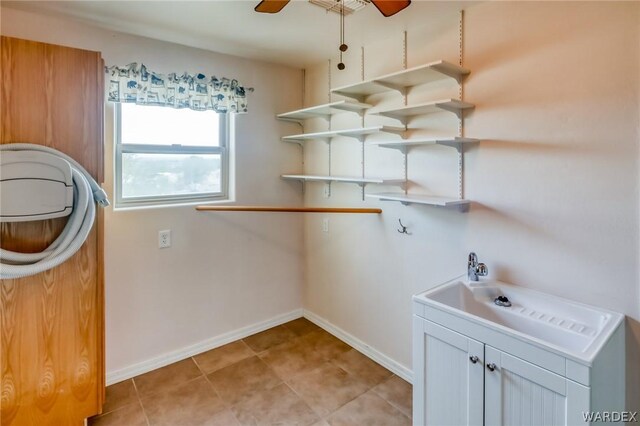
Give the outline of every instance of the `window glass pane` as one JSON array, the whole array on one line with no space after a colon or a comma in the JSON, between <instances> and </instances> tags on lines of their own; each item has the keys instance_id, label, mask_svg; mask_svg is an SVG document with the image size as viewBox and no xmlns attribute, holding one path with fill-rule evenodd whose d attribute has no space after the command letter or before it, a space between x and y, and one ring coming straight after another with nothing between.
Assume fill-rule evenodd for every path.
<instances>
[{"instance_id":1,"label":"window glass pane","mask_svg":"<svg viewBox=\"0 0 640 426\"><path fill-rule=\"evenodd\" d=\"M215 193L221 191L221 154L157 154L135 153L122 153L122 195L123 199L134 197L165 196L176 195L190 195L206 193Z\"/></svg>"},{"instance_id":2,"label":"window glass pane","mask_svg":"<svg viewBox=\"0 0 640 426\"><path fill-rule=\"evenodd\" d=\"M127 103L121 103L121 143L128 144L145 144L168 145L175 144L197 146L219 146L219 125L220 115L212 111L195 111L188 109L176 109L167 107L151 106L143 106Z\"/></svg>"}]
</instances>

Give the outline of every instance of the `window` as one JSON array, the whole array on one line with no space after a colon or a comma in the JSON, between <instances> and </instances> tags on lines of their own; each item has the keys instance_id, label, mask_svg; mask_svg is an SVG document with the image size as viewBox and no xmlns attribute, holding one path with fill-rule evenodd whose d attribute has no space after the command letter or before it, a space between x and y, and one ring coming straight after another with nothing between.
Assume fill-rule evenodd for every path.
<instances>
[{"instance_id":1,"label":"window","mask_svg":"<svg viewBox=\"0 0 640 426\"><path fill-rule=\"evenodd\" d=\"M117 124L116 159L116 207L168 204L226 199L228 192L228 159L227 114L219 114L212 111L197 111L154 106L142 106L126 103L116 104Z\"/></svg>"}]
</instances>

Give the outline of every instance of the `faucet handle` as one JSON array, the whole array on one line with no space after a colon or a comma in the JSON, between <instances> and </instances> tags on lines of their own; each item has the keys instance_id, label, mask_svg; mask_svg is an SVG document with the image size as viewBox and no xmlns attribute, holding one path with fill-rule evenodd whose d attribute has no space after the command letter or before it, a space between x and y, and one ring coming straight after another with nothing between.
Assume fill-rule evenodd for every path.
<instances>
[{"instance_id":1,"label":"faucet handle","mask_svg":"<svg viewBox=\"0 0 640 426\"><path fill-rule=\"evenodd\" d=\"M469 266L473 266L477 265L477 256L475 252L470 252L468 256L468 262Z\"/></svg>"},{"instance_id":2,"label":"faucet handle","mask_svg":"<svg viewBox=\"0 0 640 426\"><path fill-rule=\"evenodd\" d=\"M488 274L488 267L483 263L479 263L476 267L476 272L478 276L487 276Z\"/></svg>"}]
</instances>

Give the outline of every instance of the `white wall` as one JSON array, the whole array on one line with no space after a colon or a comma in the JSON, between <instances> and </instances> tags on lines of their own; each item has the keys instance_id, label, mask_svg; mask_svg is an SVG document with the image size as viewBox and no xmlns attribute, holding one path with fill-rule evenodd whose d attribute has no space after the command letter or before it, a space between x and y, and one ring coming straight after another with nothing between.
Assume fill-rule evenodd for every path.
<instances>
[{"instance_id":1,"label":"white wall","mask_svg":"<svg viewBox=\"0 0 640 426\"><path fill-rule=\"evenodd\" d=\"M321 232L321 217L305 219L306 270L304 307L407 367L411 367L411 295L465 273L467 252L474 250L498 279L628 314L628 399L630 407L640 409L640 369L638 361L640 306L638 228L639 59L640 7L637 3L489 2L468 7L465 16L464 65L473 71L465 83L465 99L477 105L466 121L466 136L483 139L479 146L469 148L465 158L465 197L475 201L469 213L391 203L361 202L358 187L333 185L331 200L322 198L322 185L310 186L305 198L308 204L380 205L385 211L381 217L331 217L330 233ZM410 67L438 59L458 61L458 16L425 16L424 27L408 29L408 63ZM456 167L454 151L443 147L422 147L409 152L410 191L456 196ZM365 78L402 68L402 34L384 42L365 46ZM402 158L398 152L367 147L367 171L368 175L402 176ZM360 171L359 143L339 140L332 145L334 173L358 175ZM307 71L307 103L326 102L327 64L323 63ZM332 87L360 80L360 54L352 54L343 73L331 66ZM457 95L455 83L421 88L409 94L409 103ZM321 141L305 151L305 166L308 173L327 171L327 148ZM444 113L414 123L438 135L457 128L452 115ZM376 106L401 103L401 97L392 94L370 99ZM359 125L358 117L345 115L337 117L333 128ZM398 217L409 227L410 237L396 233ZM380 123L380 118L367 116L366 125ZM320 130L323 123L309 123Z\"/></svg>"},{"instance_id":2,"label":"white wall","mask_svg":"<svg viewBox=\"0 0 640 426\"><path fill-rule=\"evenodd\" d=\"M629 402L640 402L640 327L638 169L638 130L640 123L640 7L633 3L563 3L487 2L466 9L465 65L473 71L465 85L465 99L478 105L466 122L466 135L484 139L479 146L467 150L465 196L475 202L467 214L433 208L382 203L383 216L330 216L330 233L321 232L322 214L304 219L304 259L301 217L197 214L187 207L130 212L107 211L107 354L109 371L115 371L145 360L300 307L300 286L304 279L304 306L405 366L410 366L410 296L464 272L467 251L476 250L498 279L620 311L629 316L628 346ZM157 71L206 70L239 78L245 85L257 88L250 98L250 114L239 119L237 149L238 203L284 204L301 202L298 184L279 182L279 173L300 171L298 147L278 143L278 136L299 131L295 125L277 124L272 115L299 106L301 80L296 70L86 27L75 23L2 8L2 34L102 51L108 65L142 61ZM408 28L408 66L442 58L457 63L457 14L426 14L422 27ZM409 156L410 191L456 195L455 156L446 147L416 148ZM402 68L402 33L395 38L365 46L366 78ZM309 205L376 205L373 201L362 202L357 186L333 185L331 199L322 197L322 185L309 184L304 200ZM359 174L361 152L356 142L336 140L333 146L333 174ZM367 148L367 174L401 175L402 159L398 152ZM307 70L306 104L327 102L327 62ZM360 80L359 46L352 46L345 57L348 70L339 73L332 62L332 86ZM305 149L306 172L327 172L326 145L320 142ZM411 92L410 103L437 96L456 96L457 89L445 83ZM446 114L414 124L427 126L432 134L445 134L456 122ZM156 230L172 228L175 247L165 252L156 249ZM354 115L336 117L333 128L361 125ZM397 218L409 226L411 237L396 233ZM396 96L371 99L382 106L400 102ZM314 122L306 130L327 128L325 123ZM111 152L111 134L107 132L107 154ZM108 172L107 185L111 190L112 176Z\"/></svg>"},{"instance_id":3,"label":"white wall","mask_svg":"<svg viewBox=\"0 0 640 426\"><path fill-rule=\"evenodd\" d=\"M198 213L191 206L116 212L107 208L105 221L107 377L121 376L134 371L137 364L301 308L303 232L301 218L297 215ZM301 107L302 71L285 67L98 29L70 21L2 8L2 35L100 51L107 65L141 62L157 72L199 72L237 78L246 86L256 88L249 96L249 114L237 116L235 150L237 176L235 185L237 204L301 204L300 188L279 180L281 171L299 169L300 153L295 148L280 142L281 126L273 117L276 113ZM112 151L113 147L112 106L106 108L105 186L113 199ZM173 248L162 250L157 249L157 231L171 228Z\"/></svg>"}]
</instances>

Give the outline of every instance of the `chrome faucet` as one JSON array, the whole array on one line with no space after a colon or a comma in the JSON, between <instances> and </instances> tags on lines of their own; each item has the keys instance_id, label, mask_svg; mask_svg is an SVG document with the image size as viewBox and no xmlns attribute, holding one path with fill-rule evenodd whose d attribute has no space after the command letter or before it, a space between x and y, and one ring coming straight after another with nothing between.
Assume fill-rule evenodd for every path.
<instances>
[{"instance_id":1,"label":"chrome faucet","mask_svg":"<svg viewBox=\"0 0 640 426\"><path fill-rule=\"evenodd\" d=\"M475 282L479 281L479 276L488 276L488 270L487 266L483 263L478 263L477 255L473 252L470 252L468 258L468 280Z\"/></svg>"}]
</instances>

